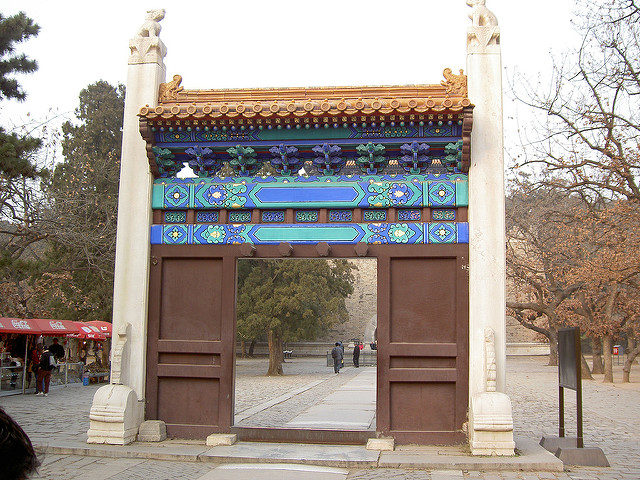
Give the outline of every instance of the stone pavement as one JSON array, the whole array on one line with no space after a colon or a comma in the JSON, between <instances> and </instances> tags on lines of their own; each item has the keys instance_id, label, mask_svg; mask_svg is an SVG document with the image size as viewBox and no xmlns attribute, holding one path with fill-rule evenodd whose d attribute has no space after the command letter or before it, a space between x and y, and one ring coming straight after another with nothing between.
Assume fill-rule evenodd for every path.
<instances>
[{"instance_id":1,"label":"stone pavement","mask_svg":"<svg viewBox=\"0 0 640 480\"><path fill-rule=\"evenodd\" d=\"M45 454L39 475L32 478L104 480L127 479L159 480L164 479L258 479L263 478L313 480L317 478L352 480L403 479L448 480L458 479L481 480L552 480L640 480L640 442L637 432L640 421L640 383L606 385L596 381L583 381L584 398L585 440L586 446L601 446L612 464L612 468L567 468L564 473L542 472L517 472L513 471L489 472L459 470L431 471L396 468L375 469L371 468L331 469L311 469L307 466L269 466L261 470L245 465L232 466L207 463L148 460L141 458L107 458L72 455ZM20 423L36 444L85 441L88 424L87 414L96 386L74 386L53 389L48 397L20 396L0 398L0 405ZM524 358L510 357L508 361L508 392L513 400L516 435L538 440L542 434L555 434L557 427L557 369L545 366L545 358ZM570 391L567 395L567 425L571 433L575 427L573 395ZM341 377L340 388L355 378L355 369L347 368L339 375L328 375L327 381ZM637 371L632 373L632 379L639 377Z\"/></svg>"}]
</instances>

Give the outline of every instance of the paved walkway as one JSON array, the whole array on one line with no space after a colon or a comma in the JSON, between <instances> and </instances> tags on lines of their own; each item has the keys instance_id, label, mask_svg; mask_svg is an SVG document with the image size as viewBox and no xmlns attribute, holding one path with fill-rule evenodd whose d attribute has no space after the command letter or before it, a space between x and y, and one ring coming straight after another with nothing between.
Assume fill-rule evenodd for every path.
<instances>
[{"instance_id":1,"label":"paved walkway","mask_svg":"<svg viewBox=\"0 0 640 480\"><path fill-rule=\"evenodd\" d=\"M458 479L477 480L640 480L640 440L637 432L640 425L640 383L603 385L600 380L583 382L586 444L602 447L612 464L612 468L570 468L563 473L541 472L488 472L457 470L450 471L397 469L338 469L334 468L282 465L257 468L249 465L219 465L196 462L180 462L126 458L106 458L69 455L46 455L37 478L48 479L122 480L137 479L151 480L178 479L211 480L230 478L258 480L262 478L313 480L354 480L400 479L449 480ZM23 427L35 443L77 442L86 439L87 415L96 386L74 386L53 389L48 397L20 396L0 398L0 403ZM516 435L536 440L543 434L555 434L557 426L557 369L545 366L545 358L508 358L508 392L513 400ZM367 371L347 368L338 375L329 374L310 381L338 382L336 389L355 388L365 379ZM329 409L331 394L314 398L314 403L299 410L288 422L301 417L315 405L324 403ZM573 395L569 392L567 406L567 426L573 428ZM302 392L300 396L315 391L313 387ZM631 376L636 380L640 374L637 369Z\"/></svg>"},{"instance_id":2,"label":"paved walkway","mask_svg":"<svg viewBox=\"0 0 640 480\"><path fill-rule=\"evenodd\" d=\"M351 378L338 389L330 392L317 403L287 422L286 426L296 428L342 429L346 430L368 430L375 427L376 393L376 370L373 366L360 369L351 368L351 372L357 372L355 376Z\"/></svg>"}]
</instances>

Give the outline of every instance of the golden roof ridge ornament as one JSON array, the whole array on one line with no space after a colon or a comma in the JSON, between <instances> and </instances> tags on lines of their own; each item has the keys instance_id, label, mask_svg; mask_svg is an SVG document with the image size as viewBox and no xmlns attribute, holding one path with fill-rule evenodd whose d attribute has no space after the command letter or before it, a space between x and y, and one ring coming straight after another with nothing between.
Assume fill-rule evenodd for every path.
<instances>
[{"instance_id":1,"label":"golden roof ridge ornament","mask_svg":"<svg viewBox=\"0 0 640 480\"><path fill-rule=\"evenodd\" d=\"M459 75L453 74L451 68L446 68L443 73L445 80L441 81L441 85L445 87L445 91L447 95L451 94L466 97L468 92L467 87L467 76L463 74L463 69L459 69Z\"/></svg>"},{"instance_id":2,"label":"golden roof ridge ornament","mask_svg":"<svg viewBox=\"0 0 640 480\"><path fill-rule=\"evenodd\" d=\"M177 74L173 76L173 80L169 82L159 84L159 102L163 102L171 100L177 100L178 93L182 92L184 88L180 86L182 80L182 76Z\"/></svg>"}]
</instances>

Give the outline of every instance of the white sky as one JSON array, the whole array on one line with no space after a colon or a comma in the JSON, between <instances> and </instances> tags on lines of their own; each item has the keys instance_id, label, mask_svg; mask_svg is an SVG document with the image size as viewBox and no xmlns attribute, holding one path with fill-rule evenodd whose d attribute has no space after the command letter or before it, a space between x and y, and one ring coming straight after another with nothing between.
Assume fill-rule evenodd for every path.
<instances>
[{"instance_id":1,"label":"white sky","mask_svg":"<svg viewBox=\"0 0 640 480\"><path fill-rule=\"evenodd\" d=\"M105 2L66 0L3 0L0 12L7 16L22 10L42 27L37 37L19 46L19 50L39 62L39 71L19 78L28 95L26 102L4 101L0 104L2 125L19 125L33 118L45 118L55 111L69 117L76 105L80 89L102 78L112 83L125 82L128 56L128 41L142 24L147 8L164 8L168 11L162 23L161 37L167 46L167 78L181 73L184 88L207 88L440 83L443 68L450 67L455 71L465 67L466 31L470 9L463 0L434 1L430 0L327 0L315 2L285 0L203 1L186 0L153 3L116 0ZM505 74L505 118L507 130L513 130L516 111L509 97L507 77L518 71L536 80L539 73L550 71L550 50L558 53L577 41L570 22L573 0L538 0L534 3L520 0L487 0L488 5L500 22Z\"/></svg>"}]
</instances>

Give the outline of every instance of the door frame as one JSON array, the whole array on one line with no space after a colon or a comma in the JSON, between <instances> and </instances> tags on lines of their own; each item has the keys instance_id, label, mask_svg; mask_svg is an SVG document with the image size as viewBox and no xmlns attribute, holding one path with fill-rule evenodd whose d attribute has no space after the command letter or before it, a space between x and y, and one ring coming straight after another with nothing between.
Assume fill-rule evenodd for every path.
<instances>
[{"instance_id":1,"label":"door frame","mask_svg":"<svg viewBox=\"0 0 640 480\"><path fill-rule=\"evenodd\" d=\"M159 324L162 296L162 262L168 258L222 258L222 316L221 335L216 353L220 355L220 365L212 375L220 380L220 392L218 400L218 421L216 425L203 425L193 426L167 425L168 435L186 438L203 438L212 433L228 433L232 430L235 404L235 386L237 263L238 258L254 259L283 258L377 258L377 309L378 347L376 413L378 434L393 436L398 443L452 444L467 441L461 427L467 418L469 371L468 344L468 244L358 245L331 245L329 251L316 245L246 245L152 245L149 287L145 419L158 419L158 379L168 369L158 365L159 339ZM456 258L456 325L457 339L455 348L434 344L433 356L456 357L455 379L433 376L434 372L407 378L392 375L389 367L390 349L388 336L391 323L391 290L390 265L393 258ZM390 384L394 381L437 381L456 382L455 419L457 428L450 431L394 431L390 417ZM405 353L412 351L410 343Z\"/></svg>"}]
</instances>

